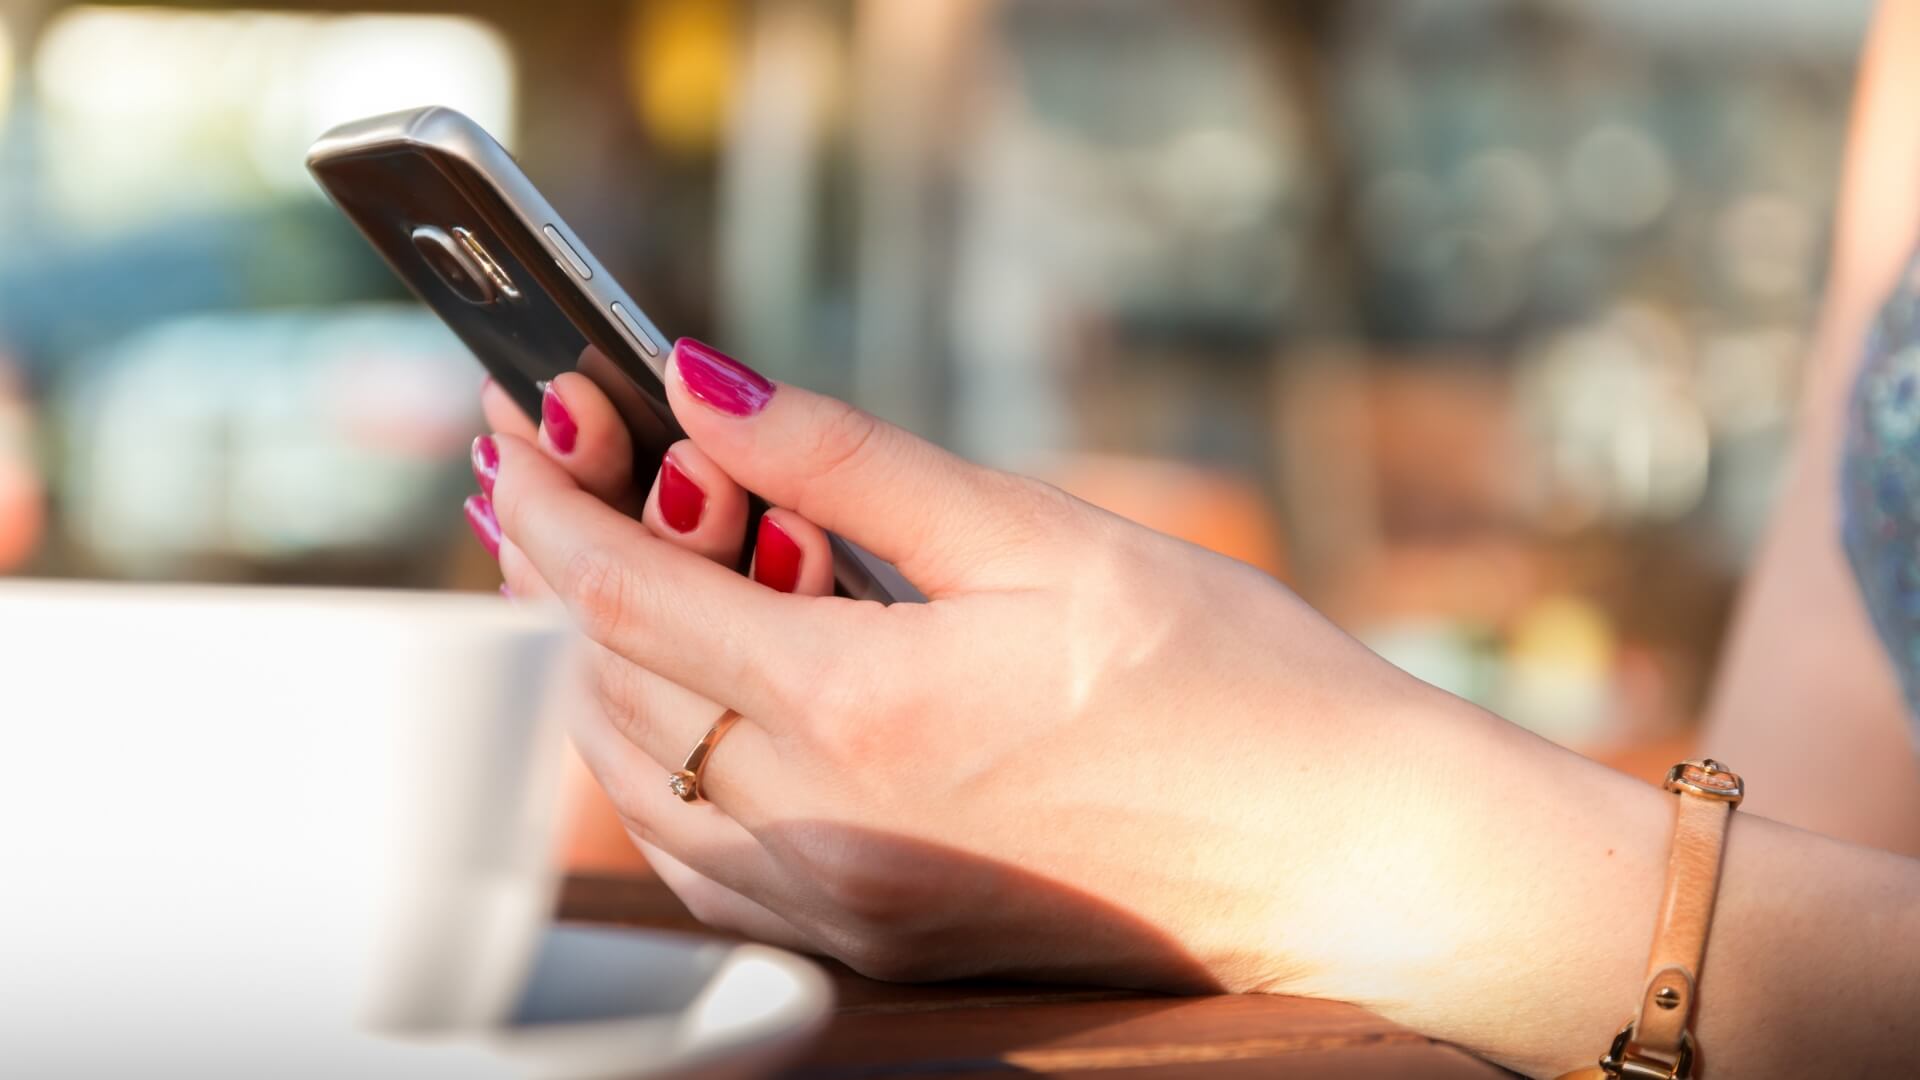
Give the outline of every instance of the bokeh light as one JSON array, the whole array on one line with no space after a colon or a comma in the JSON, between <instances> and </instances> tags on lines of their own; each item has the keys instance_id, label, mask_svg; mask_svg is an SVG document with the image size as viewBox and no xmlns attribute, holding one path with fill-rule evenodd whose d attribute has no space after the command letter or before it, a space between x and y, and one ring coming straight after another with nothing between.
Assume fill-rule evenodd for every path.
<instances>
[{"instance_id":1,"label":"bokeh light","mask_svg":"<svg viewBox=\"0 0 1920 1080\"><path fill-rule=\"evenodd\" d=\"M11 35L4 17L0 17L0 135L4 135L9 117L14 76L13 44Z\"/></svg>"},{"instance_id":2,"label":"bokeh light","mask_svg":"<svg viewBox=\"0 0 1920 1080\"><path fill-rule=\"evenodd\" d=\"M55 202L72 220L100 229L185 210L256 203L283 193L314 191L303 169L304 149L321 131L344 120L427 104L451 104L506 138L514 121L514 66L505 40L483 22L459 16L319 15L270 12L222 12L80 6L61 11L47 26L32 63ZM124 186L129 175L143 178L144 198L127 199Z\"/></svg>"},{"instance_id":3,"label":"bokeh light","mask_svg":"<svg viewBox=\"0 0 1920 1080\"><path fill-rule=\"evenodd\" d=\"M1626 232L1650 225L1668 206L1672 196L1672 170L1665 150L1645 130L1629 125L1609 122L1595 127L1579 139L1572 149L1567 168L1566 186L1571 207L1596 228Z\"/></svg>"},{"instance_id":4,"label":"bokeh light","mask_svg":"<svg viewBox=\"0 0 1920 1080\"><path fill-rule=\"evenodd\" d=\"M636 112L654 139L675 152L690 154L711 151L721 136L736 74L734 60L736 29L732 23L732 5L700 0L656 0L636 5L629 27L629 86Z\"/></svg>"}]
</instances>

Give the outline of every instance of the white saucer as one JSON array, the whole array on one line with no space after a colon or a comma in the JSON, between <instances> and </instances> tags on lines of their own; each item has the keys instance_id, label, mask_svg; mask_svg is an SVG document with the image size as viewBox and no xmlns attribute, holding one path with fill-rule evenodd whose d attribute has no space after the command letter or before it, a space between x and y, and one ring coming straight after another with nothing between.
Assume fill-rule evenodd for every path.
<instances>
[{"instance_id":1,"label":"white saucer","mask_svg":"<svg viewBox=\"0 0 1920 1080\"><path fill-rule=\"evenodd\" d=\"M809 961L775 948L659 931L561 925L545 934L520 1000L507 1025L487 1036L490 1049L527 1074L549 1080L626 1080L670 1077L735 1078L765 1075L797 1054L824 1025L833 1004L833 990L823 971Z\"/></svg>"}]
</instances>

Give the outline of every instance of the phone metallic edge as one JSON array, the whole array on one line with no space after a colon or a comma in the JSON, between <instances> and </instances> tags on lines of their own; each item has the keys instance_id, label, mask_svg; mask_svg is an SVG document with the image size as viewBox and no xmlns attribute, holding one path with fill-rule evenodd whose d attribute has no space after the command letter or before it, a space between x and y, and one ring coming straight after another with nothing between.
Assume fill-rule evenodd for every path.
<instances>
[{"instance_id":1,"label":"phone metallic edge","mask_svg":"<svg viewBox=\"0 0 1920 1080\"><path fill-rule=\"evenodd\" d=\"M410 289L456 333L530 418L539 417L541 382L567 370L580 370L607 392L634 435L636 477L651 477L668 445L685 436L669 409L662 380L672 345L558 214L504 148L476 122L449 107L431 106L357 120L335 127L314 142L305 163L319 185ZM888 564L837 535L829 534L837 592L849 597L887 602L924 600L924 596ZM765 502L754 496L747 540Z\"/></svg>"}]
</instances>

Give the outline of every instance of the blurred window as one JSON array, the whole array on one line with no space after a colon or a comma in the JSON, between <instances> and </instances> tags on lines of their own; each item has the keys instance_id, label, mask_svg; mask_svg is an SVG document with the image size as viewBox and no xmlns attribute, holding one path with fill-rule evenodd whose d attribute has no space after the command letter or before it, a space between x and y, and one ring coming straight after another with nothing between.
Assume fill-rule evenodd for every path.
<instances>
[{"instance_id":1,"label":"blurred window","mask_svg":"<svg viewBox=\"0 0 1920 1080\"><path fill-rule=\"evenodd\" d=\"M4 134L8 122L14 73L13 56L13 42L5 21L0 18L0 134Z\"/></svg>"},{"instance_id":2,"label":"blurred window","mask_svg":"<svg viewBox=\"0 0 1920 1080\"><path fill-rule=\"evenodd\" d=\"M88 228L111 229L136 226L176 214L260 202L293 192L318 196L303 169L304 150L318 133L344 120L428 104L453 105L504 137L513 122L513 62L505 39L485 23L462 16L358 15L185 11L79 6L52 19L31 62L43 123L45 184L57 212ZM129 198L129 181L138 186L140 198Z\"/></svg>"}]
</instances>

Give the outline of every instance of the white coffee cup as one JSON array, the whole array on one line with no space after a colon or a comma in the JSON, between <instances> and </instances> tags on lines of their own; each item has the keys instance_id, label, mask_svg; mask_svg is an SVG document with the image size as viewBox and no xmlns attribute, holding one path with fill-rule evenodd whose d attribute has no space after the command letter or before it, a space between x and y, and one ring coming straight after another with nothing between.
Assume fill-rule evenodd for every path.
<instances>
[{"instance_id":1,"label":"white coffee cup","mask_svg":"<svg viewBox=\"0 0 1920 1080\"><path fill-rule=\"evenodd\" d=\"M510 1012L553 901L552 845L561 737L540 701L563 636L555 620L488 596L0 582L0 1072L24 1077L473 1075L486 1072L479 1049L447 1051Z\"/></svg>"}]
</instances>

